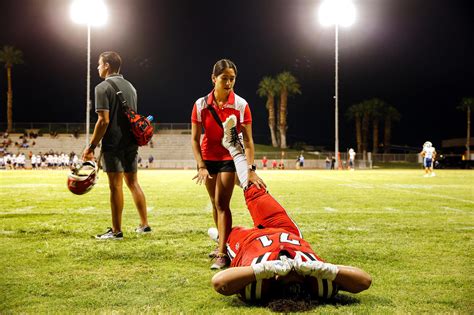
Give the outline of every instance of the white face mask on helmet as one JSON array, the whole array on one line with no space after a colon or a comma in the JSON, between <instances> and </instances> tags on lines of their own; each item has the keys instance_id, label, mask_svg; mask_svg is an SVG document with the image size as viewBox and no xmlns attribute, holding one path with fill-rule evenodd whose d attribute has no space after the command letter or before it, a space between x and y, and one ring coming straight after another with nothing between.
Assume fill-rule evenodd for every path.
<instances>
[{"instance_id":1,"label":"white face mask on helmet","mask_svg":"<svg viewBox=\"0 0 474 315\"><path fill-rule=\"evenodd\" d=\"M71 171L68 176L67 185L68 189L73 193L77 195L81 195L87 193L93 188L96 183L98 179L98 168L97 164L93 161L88 161L84 162L80 161L71 167Z\"/></svg>"}]
</instances>

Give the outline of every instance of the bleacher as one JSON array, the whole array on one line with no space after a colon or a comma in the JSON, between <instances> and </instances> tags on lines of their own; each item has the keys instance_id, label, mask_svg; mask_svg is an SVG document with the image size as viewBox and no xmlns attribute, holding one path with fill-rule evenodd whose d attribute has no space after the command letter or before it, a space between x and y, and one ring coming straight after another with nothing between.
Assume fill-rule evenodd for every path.
<instances>
[{"instance_id":1,"label":"bleacher","mask_svg":"<svg viewBox=\"0 0 474 315\"><path fill-rule=\"evenodd\" d=\"M139 155L142 159L144 166L150 155L154 158L153 164L148 167L157 168L186 168L195 167L195 163L191 145L191 136L188 131L173 130L173 132L166 132L158 133L153 136L152 143L139 148ZM7 151L13 154L24 153L27 157L30 150L33 154L46 153L51 151L59 153L63 152L67 154L73 152L80 156L86 144L86 138L85 134L80 134L77 138L70 134L59 134L54 137L48 134L32 139L28 139L28 148L17 147L13 144L8 147ZM21 144L23 139L19 139L22 134L9 134L9 137L14 143L17 142ZM98 155L98 149L95 154ZM35 145L31 144L35 141Z\"/></svg>"}]
</instances>

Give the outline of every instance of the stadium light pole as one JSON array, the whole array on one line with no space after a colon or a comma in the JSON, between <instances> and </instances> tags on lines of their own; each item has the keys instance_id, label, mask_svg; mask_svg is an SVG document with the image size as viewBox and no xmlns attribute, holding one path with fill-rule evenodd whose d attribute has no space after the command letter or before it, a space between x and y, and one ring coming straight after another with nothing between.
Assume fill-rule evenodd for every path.
<instances>
[{"instance_id":1,"label":"stadium light pole","mask_svg":"<svg viewBox=\"0 0 474 315\"><path fill-rule=\"evenodd\" d=\"M108 14L105 4L102 0L74 0L71 5L70 12L71 19L78 24L83 24L87 25L87 65L86 88L86 147L89 143L90 123L90 110L91 106L90 93L90 62L91 40L91 26L101 26L105 24L107 20Z\"/></svg>"},{"instance_id":2,"label":"stadium light pole","mask_svg":"<svg viewBox=\"0 0 474 315\"><path fill-rule=\"evenodd\" d=\"M318 10L318 15L320 23L324 26L329 26L334 25L335 29L335 93L334 97L335 103L335 152L336 166L340 166L339 151L339 135L338 118L339 96L339 90L338 86L339 76L339 26L350 26L355 22L356 14L355 7L351 0L324 0Z\"/></svg>"}]
</instances>

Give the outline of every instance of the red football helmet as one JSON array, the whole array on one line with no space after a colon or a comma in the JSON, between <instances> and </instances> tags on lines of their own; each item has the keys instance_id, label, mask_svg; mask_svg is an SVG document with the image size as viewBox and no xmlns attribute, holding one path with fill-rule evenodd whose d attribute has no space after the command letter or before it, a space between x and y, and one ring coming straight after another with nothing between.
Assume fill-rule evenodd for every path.
<instances>
[{"instance_id":1,"label":"red football helmet","mask_svg":"<svg viewBox=\"0 0 474 315\"><path fill-rule=\"evenodd\" d=\"M94 161L87 161L85 162L80 162L76 164L71 167L71 172L68 176L67 186L69 190L73 193L77 195L81 195L86 193L90 191L96 183L98 179L98 167Z\"/></svg>"}]
</instances>

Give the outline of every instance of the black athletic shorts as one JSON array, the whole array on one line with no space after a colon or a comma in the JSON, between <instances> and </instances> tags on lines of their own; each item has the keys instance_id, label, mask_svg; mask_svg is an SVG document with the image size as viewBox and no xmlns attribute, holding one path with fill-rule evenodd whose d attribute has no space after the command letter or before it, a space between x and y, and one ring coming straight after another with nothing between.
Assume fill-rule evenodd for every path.
<instances>
[{"instance_id":1,"label":"black athletic shorts","mask_svg":"<svg viewBox=\"0 0 474 315\"><path fill-rule=\"evenodd\" d=\"M119 172L132 173L137 172L138 149L134 148L125 150L104 152L102 154L102 164L104 172Z\"/></svg>"},{"instance_id":2,"label":"black athletic shorts","mask_svg":"<svg viewBox=\"0 0 474 315\"><path fill-rule=\"evenodd\" d=\"M213 175L218 173L227 172L236 172L236 170L235 165L233 160L218 161L214 161L204 160L205 164L208 171L210 175Z\"/></svg>"}]
</instances>

